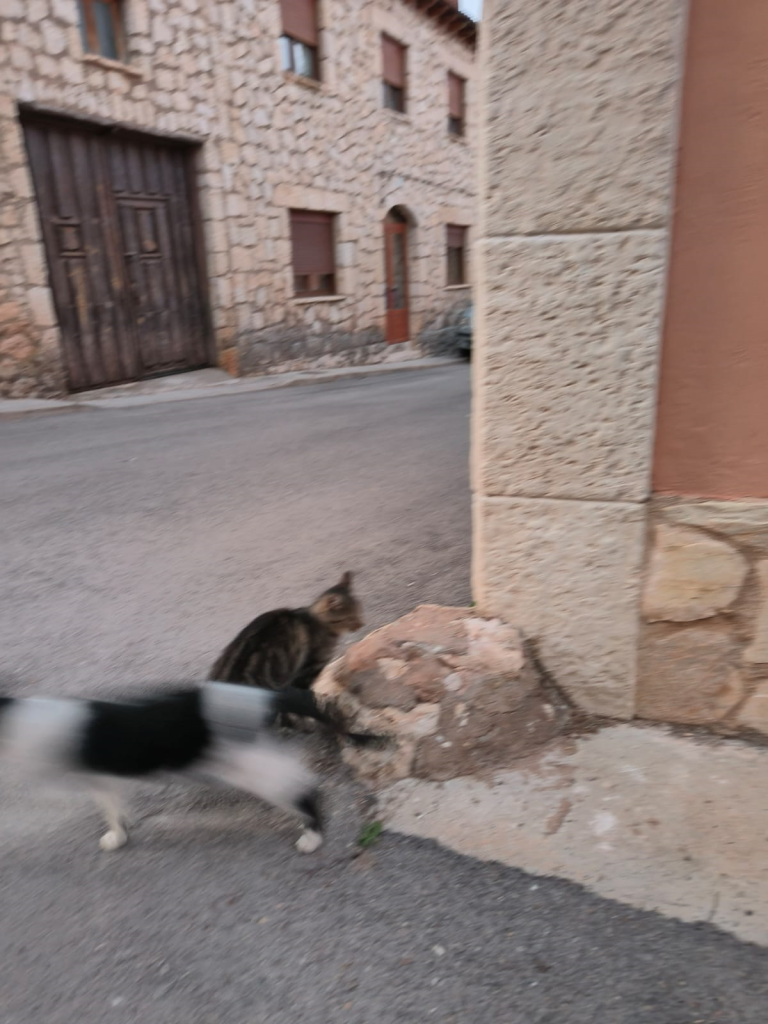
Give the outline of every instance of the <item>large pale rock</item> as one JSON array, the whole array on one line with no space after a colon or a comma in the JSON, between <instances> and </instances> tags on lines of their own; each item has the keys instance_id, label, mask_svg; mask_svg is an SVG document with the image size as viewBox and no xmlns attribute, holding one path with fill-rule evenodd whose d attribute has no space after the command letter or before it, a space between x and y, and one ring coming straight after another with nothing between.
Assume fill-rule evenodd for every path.
<instances>
[{"instance_id":1,"label":"large pale rock","mask_svg":"<svg viewBox=\"0 0 768 1024\"><path fill-rule=\"evenodd\" d=\"M551 738L564 722L565 712L542 692L538 676L525 654L522 636L517 629L500 621L481 619L471 609L424 606L361 640L327 670L315 686L317 692L340 703L358 731L369 731L390 736L390 744L382 749L345 748L345 757L367 780L379 784L410 776L436 780L483 773L507 765Z\"/></svg>"},{"instance_id":2,"label":"large pale rock","mask_svg":"<svg viewBox=\"0 0 768 1024\"><path fill-rule=\"evenodd\" d=\"M483 189L485 234L511 235L569 230L591 232L604 228L660 227L668 218L676 133L676 115L686 4L678 0L535 0L506 0L487 11L485 180Z\"/></svg>"},{"instance_id":3,"label":"large pale rock","mask_svg":"<svg viewBox=\"0 0 768 1024\"><path fill-rule=\"evenodd\" d=\"M687 622L710 617L729 609L739 595L748 570L748 565L744 557L729 544L695 530L661 524L657 527L643 599L643 615L649 621Z\"/></svg>"},{"instance_id":4,"label":"large pale rock","mask_svg":"<svg viewBox=\"0 0 768 1024\"><path fill-rule=\"evenodd\" d=\"M727 630L709 625L695 625L660 636L654 629L648 631L640 653L637 695L637 715L652 720L692 724L709 724L723 719L742 699L744 691L743 680L734 666L737 656L737 643Z\"/></svg>"},{"instance_id":5,"label":"large pale rock","mask_svg":"<svg viewBox=\"0 0 768 1024\"><path fill-rule=\"evenodd\" d=\"M768 664L768 560L761 560L757 566L757 571L760 593L760 602L754 626L752 643L744 650L743 658L746 663L752 665Z\"/></svg>"},{"instance_id":6,"label":"large pale rock","mask_svg":"<svg viewBox=\"0 0 768 1024\"><path fill-rule=\"evenodd\" d=\"M474 511L474 593L483 614L498 615L518 626L527 637L537 638L544 665L575 703L590 713L628 719L634 715L634 690L639 629L640 582L644 540L644 512L642 506L614 503L511 499L476 499Z\"/></svg>"},{"instance_id":7,"label":"large pale rock","mask_svg":"<svg viewBox=\"0 0 768 1024\"><path fill-rule=\"evenodd\" d=\"M485 295L474 380L473 471L475 489L487 495L640 501L647 499L655 411L658 332L667 242L664 232L510 239L486 244L478 254Z\"/></svg>"}]
</instances>

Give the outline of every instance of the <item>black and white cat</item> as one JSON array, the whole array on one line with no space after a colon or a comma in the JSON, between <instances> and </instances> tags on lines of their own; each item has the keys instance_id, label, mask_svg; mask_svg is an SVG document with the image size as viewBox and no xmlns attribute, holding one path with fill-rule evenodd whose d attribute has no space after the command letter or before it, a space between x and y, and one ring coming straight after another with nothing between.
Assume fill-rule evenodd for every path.
<instances>
[{"instance_id":1,"label":"black and white cat","mask_svg":"<svg viewBox=\"0 0 768 1024\"><path fill-rule=\"evenodd\" d=\"M0 698L0 755L23 762L41 776L66 777L87 787L104 812L108 829L100 838L101 850L114 851L126 843L128 837L124 812L120 798L119 779L140 778L170 772L241 789L302 818L305 829L295 845L300 852L313 853L323 842L323 827L316 780L291 747L269 734L271 725L279 714L309 715L333 725L309 693L290 689L274 691L215 682L209 682L139 700L119 702L93 700Z\"/></svg>"}]
</instances>

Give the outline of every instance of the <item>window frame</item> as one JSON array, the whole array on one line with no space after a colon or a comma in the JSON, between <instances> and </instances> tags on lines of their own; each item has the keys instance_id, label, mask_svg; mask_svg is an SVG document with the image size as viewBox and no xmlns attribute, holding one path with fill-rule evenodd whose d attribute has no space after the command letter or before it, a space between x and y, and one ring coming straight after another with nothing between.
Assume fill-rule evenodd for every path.
<instances>
[{"instance_id":1,"label":"window frame","mask_svg":"<svg viewBox=\"0 0 768 1024\"><path fill-rule=\"evenodd\" d=\"M446 224L446 287L461 287L468 285L466 252L467 246L467 229L466 225ZM458 253L458 279L452 279L452 275L455 265L452 259L452 253ZM456 232L460 232L461 245L452 244L452 235Z\"/></svg>"},{"instance_id":2,"label":"window frame","mask_svg":"<svg viewBox=\"0 0 768 1024\"><path fill-rule=\"evenodd\" d=\"M450 135L457 138L464 138L466 131L466 91L467 79L455 72L447 70L448 102L447 130ZM461 110L459 114L455 113L452 108L452 84L455 80L458 84L460 95L460 104Z\"/></svg>"},{"instance_id":3,"label":"window frame","mask_svg":"<svg viewBox=\"0 0 768 1024\"><path fill-rule=\"evenodd\" d=\"M407 114L408 98L407 80L408 76L408 46L388 33L382 31L380 35L382 67L381 75L382 85L382 100L384 108L400 114ZM394 81L395 76L388 77L386 69L386 59L385 54L387 46L396 47L399 55L400 72L399 81Z\"/></svg>"},{"instance_id":4,"label":"window frame","mask_svg":"<svg viewBox=\"0 0 768 1024\"><path fill-rule=\"evenodd\" d=\"M85 53L121 63L127 63L126 36L124 22L124 0L78 0L78 11L81 41ZM100 2L109 9L112 36L114 43L115 55L102 51L101 42L95 8L95 2Z\"/></svg>"},{"instance_id":5,"label":"window frame","mask_svg":"<svg viewBox=\"0 0 768 1024\"><path fill-rule=\"evenodd\" d=\"M383 104L384 108L397 113L406 114L405 99L405 91L403 87L394 86L390 82L383 81Z\"/></svg>"},{"instance_id":6,"label":"window frame","mask_svg":"<svg viewBox=\"0 0 768 1024\"><path fill-rule=\"evenodd\" d=\"M312 46L284 32L280 37L280 45L282 70L316 82L320 82L320 70L319 49L318 45ZM309 62L311 66L311 72L306 72L298 69L296 58L296 48L301 48L305 54L309 56Z\"/></svg>"},{"instance_id":7,"label":"window frame","mask_svg":"<svg viewBox=\"0 0 768 1024\"><path fill-rule=\"evenodd\" d=\"M291 267L293 298L300 299L337 296L338 272L336 254L338 214L334 212L300 209L289 209L289 221L291 240ZM297 273L297 260L295 227L302 222L307 223L328 223L330 231L330 270L325 264L316 269L303 270ZM300 287L297 282L300 278L306 278L307 282L306 286ZM329 279L326 284L321 283L325 279Z\"/></svg>"},{"instance_id":8,"label":"window frame","mask_svg":"<svg viewBox=\"0 0 768 1024\"><path fill-rule=\"evenodd\" d=\"M320 21L318 0L280 0L281 14L280 55L282 70L314 82L320 82ZM310 73L300 69L296 51L302 51L311 67Z\"/></svg>"}]
</instances>

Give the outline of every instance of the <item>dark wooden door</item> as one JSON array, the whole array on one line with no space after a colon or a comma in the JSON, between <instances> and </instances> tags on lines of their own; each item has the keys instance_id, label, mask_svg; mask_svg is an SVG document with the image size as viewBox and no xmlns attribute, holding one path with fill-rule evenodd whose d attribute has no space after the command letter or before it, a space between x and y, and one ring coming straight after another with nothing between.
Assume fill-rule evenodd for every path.
<instances>
[{"instance_id":1,"label":"dark wooden door","mask_svg":"<svg viewBox=\"0 0 768 1024\"><path fill-rule=\"evenodd\" d=\"M59 320L70 387L75 391L209 365L209 334L202 259L198 242L190 147L174 147L152 137L107 132L64 121L25 118L25 135L39 208L54 299Z\"/></svg>"},{"instance_id":2,"label":"dark wooden door","mask_svg":"<svg viewBox=\"0 0 768 1024\"><path fill-rule=\"evenodd\" d=\"M386 286L386 342L395 343L409 340L408 277L408 228L406 218L395 209L388 213L384 223Z\"/></svg>"}]
</instances>

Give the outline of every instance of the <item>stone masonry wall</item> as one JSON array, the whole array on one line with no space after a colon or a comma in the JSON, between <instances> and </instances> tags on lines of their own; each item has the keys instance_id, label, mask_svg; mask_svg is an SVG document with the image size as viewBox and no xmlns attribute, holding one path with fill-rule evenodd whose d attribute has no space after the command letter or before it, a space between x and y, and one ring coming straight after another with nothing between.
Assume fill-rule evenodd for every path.
<instances>
[{"instance_id":1,"label":"stone masonry wall","mask_svg":"<svg viewBox=\"0 0 768 1024\"><path fill-rule=\"evenodd\" d=\"M197 167L216 345L223 366L259 371L319 358L358 360L361 345L371 357L383 356L384 280L382 220L392 205L403 205L412 221L409 244L412 339L469 293L445 288L445 223L472 225L474 218L473 156L475 103L471 81L468 87L468 131L462 140L447 135L447 70L473 78L473 52L424 14L396 0L321 0L321 84L311 83L279 70L280 4L241 0L133 0L125 5L128 58L125 65L82 53L76 0L5 0L0 31L0 59L7 74L0 95L0 394L57 394L66 386L35 201L18 116L18 103L171 135L195 136L202 142ZM337 212L338 297L310 301L292 298L289 210L293 207ZM380 33L384 30L408 44L408 112L403 116L381 108Z\"/></svg>"},{"instance_id":2,"label":"stone masonry wall","mask_svg":"<svg viewBox=\"0 0 768 1024\"><path fill-rule=\"evenodd\" d=\"M656 720L708 726L727 731L753 730L768 735L768 501L699 501L657 498L651 503L649 550L642 601L642 629L638 671L637 716Z\"/></svg>"}]
</instances>

